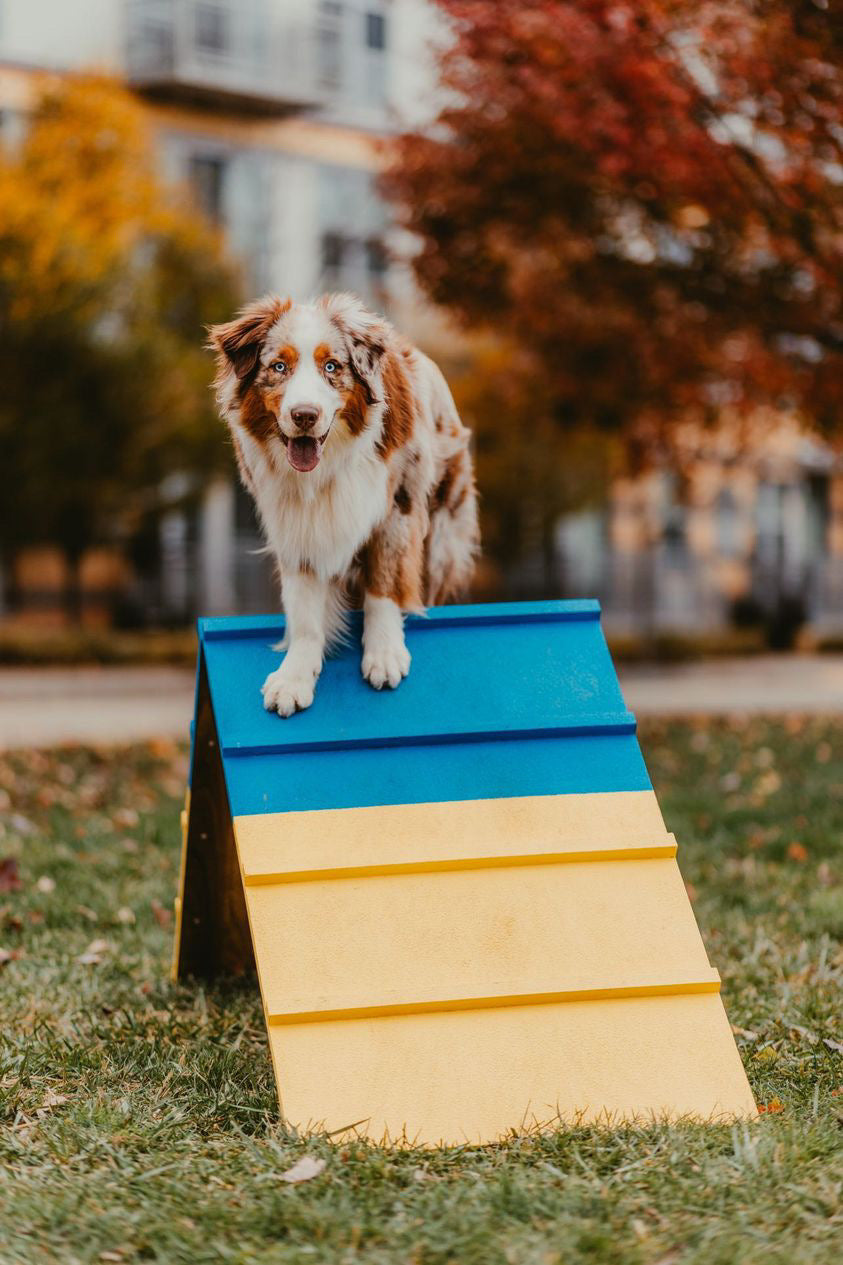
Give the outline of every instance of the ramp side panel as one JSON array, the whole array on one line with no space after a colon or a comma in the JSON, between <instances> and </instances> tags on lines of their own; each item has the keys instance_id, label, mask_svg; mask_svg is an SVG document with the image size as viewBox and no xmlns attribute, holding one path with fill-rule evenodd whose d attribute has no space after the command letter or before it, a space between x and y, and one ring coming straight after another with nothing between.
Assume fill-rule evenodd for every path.
<instances>
[{"instance_id":1,"label":"ramp side panel","mask_svg":"<svg viewBox=\"0 0 843 1265\"><path fill-rule=\"evenodd\" d=\"M705 1120L754 1118L756 1109L719 995L711 993L686 996L642 997L296 1025L269 1025L270 1044L288 1123L302 1129L343 1130L357 1123L357 1132L376 1141L408 1139L428 1145L488 1142L525 1128L562 1122L644 1120L653 1116Z\"/></svg>"},{"instance_id":2,"label":"ramp side panel","mask_svg":"<svg viewBox=\"0 0 843 1265\"><path fill-rule=\"evenodd\" d=\"M183 817L183 838L172 972L175 979L188 975L209 978L221 974L238 974L253 968L254 957L232 820L204 659L200 659L192 751L192 776L187 809Z\"/></svg>"}]
</instances>

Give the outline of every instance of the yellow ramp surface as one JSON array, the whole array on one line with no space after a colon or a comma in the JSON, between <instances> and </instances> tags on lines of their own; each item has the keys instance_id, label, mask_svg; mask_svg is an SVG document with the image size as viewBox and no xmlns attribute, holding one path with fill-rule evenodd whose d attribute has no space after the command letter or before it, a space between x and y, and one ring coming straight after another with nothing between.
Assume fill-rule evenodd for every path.
<instances>
[{"instance_id":1,"label":"yellow ramp surface","mask_svg":"<svg viewBox=\"0 0 843 1265\"><path fill-rule=\"evenodd\" d=\"M283 1114L298 1128L352 1129L376 1140L405 1138L431 1144L488 1141L518 1126L562 1120L692 1115L704 1119L752 1115L756 1111L719 996L720 979L709 963L675 859L676 842L665 829L653 791L411 805L243 817L235 820L235 836Z\"/></svg>"}]
</instances>

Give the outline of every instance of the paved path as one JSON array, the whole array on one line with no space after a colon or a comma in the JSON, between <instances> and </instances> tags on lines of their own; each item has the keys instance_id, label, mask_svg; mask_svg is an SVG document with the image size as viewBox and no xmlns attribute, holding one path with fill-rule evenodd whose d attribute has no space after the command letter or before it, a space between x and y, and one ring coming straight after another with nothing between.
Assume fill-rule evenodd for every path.
<instances>
[{"instance_id":1,"label":"paved path","mask_svg":"<svg viewBox=\"0 0 843 1265\"><path fill-rule=\"evenodd\" d=\"M53 745L76 742L107 743L141 740L156 737L186 738L193 707L193 672L175 668L52 668L0 669L0 748ZM792 711L843 714L843 656L766 656L678 665L622 667L621 680L628 706L639 716L698 713L723 714L734 712L769 713Z\"/></svg>"},{"instance_id":2,"label":"paved path","mask_svg":"<svg viewBox=\"0 0 843 1265\"><path fill-rule=\"evenodd\" d=\"M620 669L621 684L629 708L639 716L699 713L713 714L802 712L843 715L843 655L775 655L771 654L674 665L628 666Z\"/></svg>"},{"instance_id":3,"label":"paved path","mask_svg":"<svg viewBox=\"0 0 843 1265\"><path fill-rule=\"evenodd\" d=\"M194 678L190 670L162 667L84 667L76 668L0 668L0 748L58 745L68 743L120 743L159 737L187 737L192 714Z\"/></svg>"}]
</instances>

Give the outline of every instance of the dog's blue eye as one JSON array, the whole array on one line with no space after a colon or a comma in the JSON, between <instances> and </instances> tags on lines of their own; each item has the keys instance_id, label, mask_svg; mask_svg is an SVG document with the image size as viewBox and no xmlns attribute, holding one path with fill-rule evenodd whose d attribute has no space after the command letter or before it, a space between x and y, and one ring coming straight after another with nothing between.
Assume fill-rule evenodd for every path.
<instances>
[{"instance_id":1,"label":"dog's blue eye","mask_svg":"<svg viewBox=\"0 0 843 1265\"><path fill-rule=\"evenodd\" d=\"M324 365L324 371L330 374L338 371L340 367L338 362L334 360L327 360Z\"/></svg>"},{"instance_id":2,"label":"dog's blue eye","mask_svg":"<svg viewBox=\"0 0 843 1265\"><path fill-rule=\"evenodd\" d=\"M280 360L272 363L271 368L278 373L282 373L286 372L287 366L285 362Z\"/></svg>"}]
</instances>

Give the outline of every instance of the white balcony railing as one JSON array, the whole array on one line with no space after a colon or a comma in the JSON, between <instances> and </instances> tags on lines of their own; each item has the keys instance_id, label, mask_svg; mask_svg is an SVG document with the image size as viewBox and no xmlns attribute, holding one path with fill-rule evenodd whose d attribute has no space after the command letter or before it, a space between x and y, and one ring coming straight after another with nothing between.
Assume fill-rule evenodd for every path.
<instances>
[{"instance_id":1,"label":"white balcony railing","mask_svg":"<svg viewBox=\"0 0 843 1265\"><path fill-rule=\"evenodd\" d=\"M315 65L315 31L285 15L282 8L271 0L127 0L127 67L129 81L139 90L164 98L187 100L223 108L237 108L265 114L280 114L321 104Z\"/></svg>"}]
</instances>

